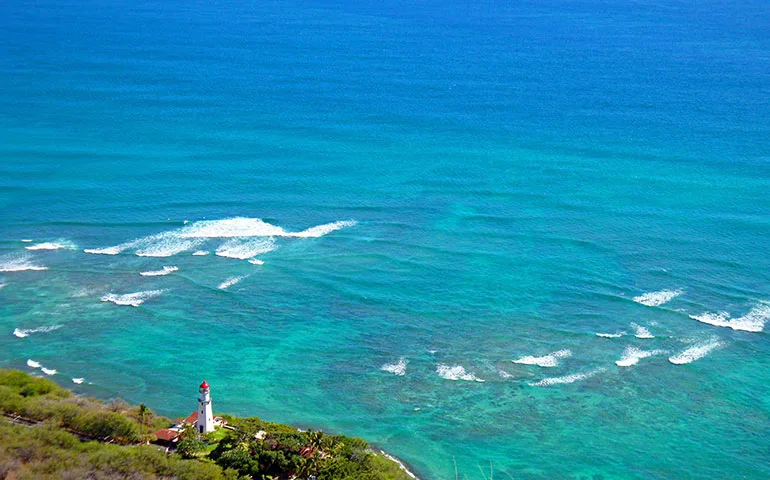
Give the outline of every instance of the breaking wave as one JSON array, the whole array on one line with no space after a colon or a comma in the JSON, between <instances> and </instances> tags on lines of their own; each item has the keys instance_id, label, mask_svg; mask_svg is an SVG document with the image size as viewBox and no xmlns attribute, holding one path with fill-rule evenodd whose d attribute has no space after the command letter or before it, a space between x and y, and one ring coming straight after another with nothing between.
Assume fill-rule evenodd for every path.
<instances>
[{"instance_id":1,"label":"breaking wave","mask_svg":"<svg viewBox=\"0 0 770 480\"><path fill-rule=\"evenodd\" d=\"M631 323L630 325L634 330L634 337L642 339L650 339L654 337L648 329L635 323Z\"/></svg>"},{"instance_id":2,"label":"breaking wave","mask_svg":"<svg viewBox=\"0 0 770 480\"><path fill-rule=\"evenodd\" d=\"M243 276L239 276L237 277L232 277L226 280L220 284L217 288L221 290L224 290L236 284L245 278L247 277Z\"/></svg>"},{"instance_id":3,"label":"breaking wave","mask_svg":"<svg viewBox=\"0 0 770 480\"><path fill-rule=\"evenodd\" d=\"M179 270L177 266L164 266L161 270L153 271L140 272L140 275L145 276L164 276Z\"/></svg>"},{"instance_id":4,"label":"breaking wave","mask_svg":"<svg viewBox=\"0 0 770 480\"><path fill-rule=\"evenodd\" d=\"M440 377L449 380L457 381L458 380L484 382L484 380L477 377L471 373L466 371L462 366L458 365L454 366L450 366L442 364L439 364L436 371Z\"/></svg>"},{"instance_id":5,"label":"breaking wave","mask_svg":"<svg viewBox=\"0 0 770 480\"><path fill-rule=\"evenodd\" d=\"M215 253L218 256L237 259L248 259L264 253L270 252L276 248L274 238L270 237L266 239L252 239L248 240L234 239L227 241L218 248Z\"/></svg>"},{"instance_id":6,"label":"breaking wave","mask_svg":"<svg viewBox=\"0 0 770 480\"><path fill-rule=\"evenodd\" d=\"M72 382L75 384L79 384L78 385L83 383L85 379L83 378L72 378Z\"/></svg>"},{"instance_id":7,"label":"breaking wave","mask_svg":"<svg viewBox=\"0 0 770 480\"><path fill-rule=\"evenodd\" d=\"M620 360L614 362L621 367L628 367L637 364L642 359L657 355L668 353L663 350L656 350L646 351L629 345L624 351Z\"/></svg>"},{"instance_id":8,"label":"breaking wave","mask_svg":"<svg viewBox=\"0 0 770 480\"><path fill-rule=\"evenodd\" d=\"M205 256L210 254L210 252L205 250L198 250L194 252L191 254L194 256Z\"/></svg>"},{"instance_id":9,"label":"breaking wave","mask_svg":"<svg viewBox=\"0 0 770 480\"><path fill-rule=\"evenodd\" d=\"M603 338L619 338L627 334L623 331L618 331L620 332L612 333L596 333L596 336Z\"/></svg>"},{"instance_id":10,"label":"breaking wave","mask_svg":"<svg viewBox=\"0 0 770 480\"><path fill-rule=\"evenodd\" d=\"M197 247L204 242L200 239L181 239L169 233L160 235L146 245L136 250L136 255L143 257L154 257L163 258L172 256L177 254Z\"/></svg>"},{"instance_id":11,"label":"breaking wave","mask_svg":"<svg viewBox=\"0 0 770 480\"><path fill-rule=\"evenodd\" d=\"M572 353L569 349L563 349L541 357L527 356L511 361L518 364L535 365L542 367L556 367L561 359L571 357Z\"/></svg>"},{"instance_id":12,"label":"breaking wave","mask_svg":"<svg viewBox=\"0 0 770 480\"><path fill-rule=\"evenodd\" d=\"M580 374L573 374L560 377L545 378L537 382L530 382L529 385L532 386L544 387L562 384L568 384L587 379L605 371L604 367L589 372Z\"/></svg>"},{"instance_id":13,"label":"breaking wave","mask_svg":"<svg viewBox=\"0 0 770 480\"><path fill-rule=\"evenodd\" d=\"M53 331L61 328L61 325L54 325L52 326L39 327L34 329L22 329L16 328L13 333L13 335L19 338L25 338L31 334L38 333L45 333Z\"/></svg>"},{"instance_id":14,"label":"breaking wave","mask_svg":"<svg viewBox=\"0 0 770 480\"><path fill-rule=\"evenodd\" d=\"M702 358L712 351L724 345L717 337L713 337L707 341L697 344L677 354L670 357L669 360L672 364L688 364Z\"/></svg>"},{"instance_id":15,"label":"breaking wave","mask_svg":"<svg viewBox=\"0 0 770 480\"><path fill-rule=\"evenodd\" d=\"M12 255L7 255L3 257L0 257L0 272L14 272L31 270L34 271L38 271L47 270L47 267L36 265L28 255L20 254L16 254Z\"/></svg>"},{"instance_id":16,"label":"breaking wave","mask_svg":"<svg viewBox=\"0 0 770 480\"><path fill-rule=\"evenodd\" d=\"M648 306L660 306L670 301L683 293L683 290L663 290L659 291L646 293L642 295L634 297L632 301Z\"/></svg>"},{"instance_id":17,"label":"breaking wave","mask_svg":"<svg viewBox=\"0 0 770 480\"><path fill-rule=\"evenodd\" d=\"M41 371L47 375L55 375L57 372L57 370L53 369L49 369L45 367L41 367Z\"/></svg>"},{"instance_id":18,"label":"breaking wave","mask_svg":"<svg viewBox=\"0 0 770 480\"><path fill-rule=\"evenodd\" d=\"M31 359L28 359L26 363L30 368L40 368L41 366L42 365L38 362Z\"/></svg>"},{"instance_id":19,"label":"breaking wave","mask_svg":"<svg viewBox=\"0 0 770 480\"><path fill-rule=\"evenodd\" d=\"M61 240L53 242L45 242L25 247L26 250L34 251L39 250L47 250L70 249L77 249L76 245L70 241L66 240Z\"/></svg>"},{"instance_id":20,"label":"breaking wave","mask_svg":"<svg viewBox=\"0 0 770 480\"><path fill-rule=\"evenodd\" d=\"M765 323L770 319L770 305L763 303L754 307L745 315L739 318L731 319L730 314L726 312L714 313L706 313L699 315L692 315L689 317L701 322L715 326L750 332L759 332L763 331Z\"/></svg>"},{"instance_id":21,"label":"breaking wave","mask_svg":"<svg viewBox=\"0 0 770 480\"><path fill-rule=\"evenodd\" d=\"M408 361L405 358L401 357L396 363L386 364L381 367L381 370L394 374L398 376L404 376L406 373Z\"/></svg>"},{"instance_id":22,"label":"breaking wave","mask_svg":"<svg viewBox=\"0 0 770 480\"><path fill-rule=\"evenodd\" d=\"M118 294L110 293L101 297L101 301L106 302L111 302L117 305L138 307L146 301L162 294L165 290L153 290L149 291L144 291L126 294Z\"/></svg>"},{"instance_id":23,"label":"breaking wave","mask_svg":"<svg viewBox=\"0 0 770 480\"><path fill-rule=\"evenodd\" d=\"M337 230L355 225L356 221L341 221L315 226L299 232L290 232L257 218L236 217L222 220L204 220L185 225L181 228L137 239L110 247L83 250L91 254L116 255L128 250L134 250L137 256L168 257L200 246L208 240L217 239L233 239L219 246L217 254L225 257L245 259L266 251L264 243L244 241L251 237L278 237L317 238ZM192 255L203 255L204 250L198 250Z\"/></svg>"},{"instance_id":24,"label":"breaking wave","mask_svg":"<svg viewBox=\"0 0 770 480\"><path fill-rule=\"evenodd\" d=\"M343 228L356 225L357 222L353 221L339 221L330 223L309 228L304 231L296 233L290 233L289 236L304 238L317 238L328 234L329 233L339 230Z\"/></svg>"}]
</instances>

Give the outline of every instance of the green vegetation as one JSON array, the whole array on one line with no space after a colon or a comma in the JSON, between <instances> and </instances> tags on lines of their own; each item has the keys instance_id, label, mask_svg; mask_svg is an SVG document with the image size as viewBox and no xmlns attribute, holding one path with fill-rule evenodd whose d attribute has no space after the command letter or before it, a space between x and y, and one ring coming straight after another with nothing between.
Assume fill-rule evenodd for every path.
<instances>
[{"instance_id":1,"label":"green vegetation","mask_svg":"<svg viewBox=\"0 0 770 480\"><path fill-rule=\"evenodd\" d=\"M224 468L235 470L242 476L247 476L256 480L266 480L277 478L286 473L293 473L299 478L309 478L312 474L320 479L351 480L404 480L410 478L396 464L375 453L364 439L333 435L325 435L320 431L301 432L290 426L262 421L256 417L244 419L226 416L229 424L235 429L220 441L209 457Z\"/></svg>"},{"instance_id":2,"label":"green vegetation","mask_svg":"<svg viewBox=\"0 0 770 480\"><path fill-rule=\"evenodd\" d=\"M302 432L291 426L265 422L257 418L241 418L225 416L231 428L200 436L191 428L185 429L174 454L168 455L160 446L140 445L155 437L149 432L172 424L167 418L156 416L144 405L133 407L119 400L105 403L95 399L74 396L71 392L46 379L33 377L23 372L0 369L0 435L0 479L51 479L55 478L132 479L242 479L269 480L290 478L305 479L315 476L320 480L409 480L409 476L395 463L374 452L364 440L314 431ZM23 421L24 425L13 425L11 421Z\"/></svg>"}]
</instances>

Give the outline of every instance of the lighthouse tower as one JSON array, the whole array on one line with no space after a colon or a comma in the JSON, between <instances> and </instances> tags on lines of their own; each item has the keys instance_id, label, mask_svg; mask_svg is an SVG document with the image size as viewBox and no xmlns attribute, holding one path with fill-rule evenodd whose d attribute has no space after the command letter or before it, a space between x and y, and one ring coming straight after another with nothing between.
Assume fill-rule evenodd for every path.
<instances>
[{"instance_id":1,"label":"lighthouse tower","mask_svg":"<svg viewBox=\"0 0 770 480\"><path fill-rule=\"evenodd\" d=\"M198 416L196 424L198 433L208 433L214 431L214 426L213 415L209 384L204 380L199 389L200 395L198 401L198 411L197 409Z\"/></svg>"}]
</instances>

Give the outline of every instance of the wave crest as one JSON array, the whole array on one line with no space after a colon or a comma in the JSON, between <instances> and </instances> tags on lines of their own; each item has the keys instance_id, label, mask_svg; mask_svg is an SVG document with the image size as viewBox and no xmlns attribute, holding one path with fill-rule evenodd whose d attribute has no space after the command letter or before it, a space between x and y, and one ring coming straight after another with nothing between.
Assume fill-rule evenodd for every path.
<instances>
[{"instance_id":1,"label":"wave crest","mask_svg":"<svg viewBox=\"0 0 770 480\"><path fill-rule=\"evenodd\" d=\"M161 270L141 272L140 273L141 276L163 276L168 275L179 270L177 266L164 266Z\"/></svg>"},{"instance_id":2,"label":"wave crest","mask_svg":"<svg viewBox=\"0 0 770 480\"><path fill-rule=\"evenodd\" d=\"M236 284L245 278L247 277L243 276L236 276L238 277L233 277L229 278L221 283L217 288L221 290L224 290Z\"/></svg>"},{"instance_id":3,"label":"wave crest","mask_svg":"<svg viewBox=\"0 0 770 480\"><path fill-rule=\"evenodd\" d=\"M568 384L587 379L605 371L604 367L586 373L578 374L574 374L558 377L545 378L537 382L530 382L529 385L531 386L546 387L561 384Z\"/></svg>"},{"instance_id":4,"label":"wave crest","mask_svg":"<svg viewBox=\"0 0 770 480\"><path fill-rule=\"evenodd\" d=\"M683 290L662 290L660 291L650 292L633 298L633 301L648 306L660 306L683 294Z\"/></svg>"},{"instance_id":5,"label":"wave crest","mask_svg":"<svg viewBox=\"0 0 770 480\"><path fill-rule=\"evenodd\" d=\"M657 355L668 353L663 350L656 350L646 351L629 345L624 351L621 358L614 363L621 367L628 367L637 364L642 359Z\"/></svg>"},{"instance_id":6,"label":"wave crest","mask_svg":"<svg viewBox=\"0 0 770 480\"><path fill-rule=\"evenodd\" d=\"M541 357L527 356L512 361L513 363L529 365L536 365L542 367L556 367L561 359L571 357L572 353L569 349L563 349Z\"/></svg>"},{"instance_id":7,"label":"wave crest","mask_svg":"<svg viewBox=\"0 0 770 480\"><path fill-rule=\"evenodd\" d=\"M449 380L457 381L458 380L484 382L484 380L477 377L471 373L466 371L464 367L459 365L451 366L443 364L439 364L436 371L440 377Z\"/></svg>"},{"instance_id":8,"label":"wave crest","mask_svg":"<svg viewBox=\"0 0 770 480\"><path fill-rule=\"evenodd\" d=\"M215 252L217 256L244 260L254 257L258 255L272 251L276 248L273 236L266 239L252 239L248 240L238 239L233 239L222 244Z\"/></svg>"},{"instance_id":9,"label":"wave crest","mask_svg":"<svg viewBox=\"0 0 770 480\"><path fill-rule=\"evenodd\" d=\"M745 315L739 318L731 319L730 314L726 312L712 313L706 313L699 315L692 315L689 317L700 322L720 327L732 328L734 330L738 330L750 332L759 332L763 331L765 323L770 319L770 305L763 303L754 307Z\"/></svg>"},{"instance_id":10,"label":"wave crest","mask_svg":"<svg viewBox=\"0 0 770 480\"><path fill-rule=\"evenodd\" d=\"M145 301L160 295L165 291L163 290L152 290L150 291L143 291L126 294L119 294L109 293L101 297L101 301L113 303L117 305L137 307L144 303Z\"/></svg>"},{"instance_id":11,"label":"wave crest","mask_svg":"<svg viewBox=\"0 0 770 480\"><path fill-rule=\"evenodd\" d=\"M631 323L630 325L634 330L634 337L641 339L650 339L654 338L650 331L646 327L639 325L635 323Z\"/></svg>"},{"instance_id":12,"label":"wave crest","mask_svg":"<svg viewBox=\"0 0 770 480\"><path fill-rule=\"evenodd\" d=\"M49 250L68 249L73 250L77 248L75 244L68 240L59 240L57 241L40 243L33 245L24 247L27 250L33 251L42 250Z\"/></svg>"},{"instance_id":13,"label":"wave crest","mask_svg":"<svg viewBox=\"0 0 770 480\"><path fill-rule=\"evenodd\" d=\"M603 338L619 338L627 334L623 331L618 331L620 332L612 333L596 333L596 336Z\"/></svg>"},{"instance_id":14,"label":"wave crest","mask_svg":"<svg viewBox=\"0 0 770 480\"><path fill-rule=\"evenodd\" d=\"M398 376L404 376L406 373L408 362L403 356L397 362L389 364L384 364L380 369Z\"/></svg>"},{"instance_id":15,"label":"wave crest","mask_svg":"<svg viewBox=\"0 0 770 480\"><path fill-rule=\"evenodd\" d=\"M32 270L30 271L40 271L47 270L48 267L38 265L34 263L29 255L23 254L13 254L0 257L0 272L15 272Z\"/></svg>"},{"instance_id":16,"label":"wave crest","mask_svg":"<svg viewBox=\"0 0 770 480\"><path fill-rule=\"evenodd\" d=\"M672 364L689 364L705 356L712 351L725 345L716 337L712 337L712 338L704 342L695 345L677 354L670 357L669 360Z\"/></svg>"},{"instance_id":17,"label":"wave crest","mask_svg":"<svg viewBox=\"0 0 770 480\"><path fill-rule=\"evenodd\" d=\"M40 327L33 329L20 329L18 328L14 329L13 335L19 338L25 338L31 334L38 333L45 333L53 331L61 328L61 325L55 325L49 326Z\"/></svg>"},{"instance_id":18,"label":"wave crest","mask_svg":"<svg viewBox=\"0 0 770 480\"><path fill-rule=\"evenodd\" d=\"M246 239L254 237L278 237L317 238L343 228L355 225L356 221L339 221L315 226L299 232L291 232L257 218L236 217L220 220L203 220L188 224L178 229L140 238L111 247L85 249L84 252L92 254L115 255L133 249L138 256L167 257L195 248L212 239L233 239L217 248L217 255L233 258L245 259L266 251L265 245L258 242L247 242ZM204 255L205 250L198 250L192 255ZM247 255L249 251L256 252Z\"/></svg>"}]
</instances>

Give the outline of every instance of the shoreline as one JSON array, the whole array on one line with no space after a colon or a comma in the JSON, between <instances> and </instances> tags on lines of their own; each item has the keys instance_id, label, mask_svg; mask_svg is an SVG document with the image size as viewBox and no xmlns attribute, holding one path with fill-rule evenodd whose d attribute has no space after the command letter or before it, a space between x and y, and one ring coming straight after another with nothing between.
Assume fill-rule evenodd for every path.
<instances>
[{"instance_id":1,"label":"shoreline","mask_svg":"<svg viewBox=\"0 0 770 480\"><path fill-rule=\"evenodd\" d=\"M347 472L343 477L401 480L421 480L407 463L362 438L318 430L306 430L289 424L266 421L259 417L238 416L220 413L220 428L208 427L199 421L198 410L184 419L174 420L155 413L144 404L133 405L119 398L104 400L77 393L69 386L60 385L57 381L18 370L0 368L0 385L5 393L0 399L0 414L14 424L29 426L45 424L54 429L45 435L72 435L81 442L57 446L57 454L64 456L77 456L76 467L64 465L59 469L62 474L73 468L83 474L90 472L94 474L109 468L97 461L100 455L79 455L82 442L96 442L99 446L90 447L124 457L135 466L123 472L142 471L153 474L152 478L163 478L163 472L154 468L165 463L180 472L191 469L206 474L199 478L221 479L228 478L236 471L240 477L259 476L282 477L292 472L302 471L306 475L323 475L330 480L340 478L340 472ZM17 436L26 436L24 440L38 457L46 450L35 437L23 429L12 433ZM3 423L0 427L0 457L9 452L3 442L13 427ZM207 406L208 384L204 381L201 385L201 412ZM136 449L144 449L157 459L151 462L133 454ZM29 468L41 470L47 468L42 460ZM271 460L277 455L284 459L280 464ZM232 439L251 438L245 443Z\"/></svg>"},{"instance_id":2,"label":"shoreline","mask_svg":"<svg viewBox=\"0 0 770 480\"><path fill-rule=\"evenodd\" d=\"M378 447L373 446L373 450L378 453L395 463L411 478L415 480L421 480L412 470L410 465L404 461L392 455Z\"/></svg>"}]
</instances>

